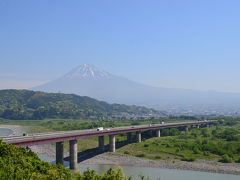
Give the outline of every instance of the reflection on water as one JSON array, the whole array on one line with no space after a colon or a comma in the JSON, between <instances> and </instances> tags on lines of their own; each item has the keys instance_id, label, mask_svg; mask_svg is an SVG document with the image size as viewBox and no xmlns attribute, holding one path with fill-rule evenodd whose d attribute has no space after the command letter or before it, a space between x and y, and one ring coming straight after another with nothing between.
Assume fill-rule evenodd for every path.
<instances>
[{"instance_id":1,"label":"reflection on water","mask_svg":"<svg viewBox=\"0 0 240 180\"><path fill-rule=\"evenodd\" d=\"M0 129L0 137L5 137L11 135L13 132L11 129L1 128Z\"/></svg>"},{"instance_id":2,"label":"reflection on water","mask_svg":"<svg viewBox=\"0 0 240 180\"><path fill-rule=\"evenodd\" d=\"M133 176L133 180L139 180L138 175L140 174L145 176L146 178L148 175L151 180L156 180L159 178L162 180L239 180L240 176L224 174L211 173L194 171L188 171L171 169L153 168L136 167L128 166L122 166L122 168L127 176ZM86 170L88 168L95 170L100 174L104 173L105 172L111 167L117 168L117 166L107 165L91 165L79 164L79 170L82 172ZM47 157L43 155L39 155L39 156L42 160L49 161L52 163L55 163L54 159ZM69 168L69 163L65 161L64 165Z\"/></svg>"}]
</instances>

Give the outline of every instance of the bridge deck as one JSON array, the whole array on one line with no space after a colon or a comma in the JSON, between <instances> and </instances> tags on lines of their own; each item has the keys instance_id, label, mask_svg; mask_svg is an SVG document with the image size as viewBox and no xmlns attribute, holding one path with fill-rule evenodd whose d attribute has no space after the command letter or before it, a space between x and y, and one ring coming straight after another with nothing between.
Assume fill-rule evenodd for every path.
<instances>
[{"instance_id":1,"label":"bridge deck","mask_svg":"<svg viewBox=\"0 0 240 180\"><path fill-rule=\"evenodd\" d=\"M180 127L194 125L211 124L217 122L215 121L196 121L192 122L171 123L163 124L158 124L146 125L130 126L120 127L105 129L101 131L97 131L96 129L81 130L65 131L52 132L44 133L30 134L26 136L15 136L3 138L3 141L8 143L10 144L22 146L28 146L44 144L56 142L65 141L84 138L102 136L109 135L113 135L131 132L141 131L152 130L168 128Z\"/></svg>"}]
</instances>

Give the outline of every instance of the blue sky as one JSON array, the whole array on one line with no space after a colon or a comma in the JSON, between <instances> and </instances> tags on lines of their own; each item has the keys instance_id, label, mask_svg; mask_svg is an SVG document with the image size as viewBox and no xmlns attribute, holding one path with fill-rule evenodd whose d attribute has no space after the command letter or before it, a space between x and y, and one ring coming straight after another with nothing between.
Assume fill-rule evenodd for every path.
<instances>
[{"instance_id":1,"label":"blue sky","mask_svg":"<svg viewBox=\"0 0 240 180\"><path fill-rule=\"evenodd\" d=\"M0 89L9 88L25 88L58 78L77 66L85 63L92 64L113 74L123 76L136 81L155 86L231 92L240 92L240 10L240 0L200 0L196 1L190 0L114 0L91 0L87 1L71 0L40 0L36 1L28 0L0 0Z\"/></svg>"}]
</instances>

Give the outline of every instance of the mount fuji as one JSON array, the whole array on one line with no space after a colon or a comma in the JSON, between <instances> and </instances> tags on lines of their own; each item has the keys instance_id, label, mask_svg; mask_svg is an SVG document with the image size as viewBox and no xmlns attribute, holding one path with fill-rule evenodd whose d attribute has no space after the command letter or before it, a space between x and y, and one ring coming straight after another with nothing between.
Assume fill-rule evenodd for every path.
<instances>
[{"instance_id":1,"label":"mount fuji","mask_svg":"<svg viewBox=\"0 0 240 180\"><path fill-rule=\"evenodd\" d=\"M76 94L82 96L87 96L112 103L119 103L131 105L142 105L150 107L158 107L164 110L177 108L184 109L183 107L190 107L189 112L194 109L199 110L199 107L205 107L209 109L209 107L216 107L212 112L216 112L223 107L227 107L231 109L232 106L240 104L240 94L225 93L204 91L189 90L169 88L165 88L153 87L132 81L125 78L116 76L102 70L94 66L86 64L84 64L74 69L65 75L55 80L39 86L32 88L32 90L44 91L45 92L56 92Z\"/></svg>"},{"instance_id":2,"label":"mount fuji","mask_svg":"<svg viewBox=\"0 0 240 180\"><path fill-rule=\"evenodd\" d=\"M116 76L102 70L92 65L84 64L79 66L63 76L55 80L39 86L32 88L32 90L35 90L47 92L52 92L71 93L83 96L87 96L112 103L137 104L143 104L147 101L141 99L142 94L146 94L154 89L154 88L143 85L132 81L125 78ZM137 92L141 91L141 93Z\"/></svg>"}]
</instances>

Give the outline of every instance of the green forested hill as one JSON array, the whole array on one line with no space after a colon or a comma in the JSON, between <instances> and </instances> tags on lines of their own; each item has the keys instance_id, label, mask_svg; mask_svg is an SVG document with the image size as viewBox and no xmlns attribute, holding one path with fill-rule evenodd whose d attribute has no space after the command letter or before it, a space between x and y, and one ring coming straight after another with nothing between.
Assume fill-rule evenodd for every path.
<instances>
[{"instance_id":1,"label":"green forested hill","mask_svg":"<svg viewBox=\"0 0 240 180\"><path fill-rule=\"evenodd\" d=\"M157 114L161 112L143 107L137 106L130 106L118 104L109 104L105 102L96 100L92 98L79 96L71 94L51 93L38 92L26 90L0 90L0 117L8 119L33 119L56 118L88 118L92 116L97 117L111 116L118 115L138 115Z\"/></svg>"}]
</instances>

